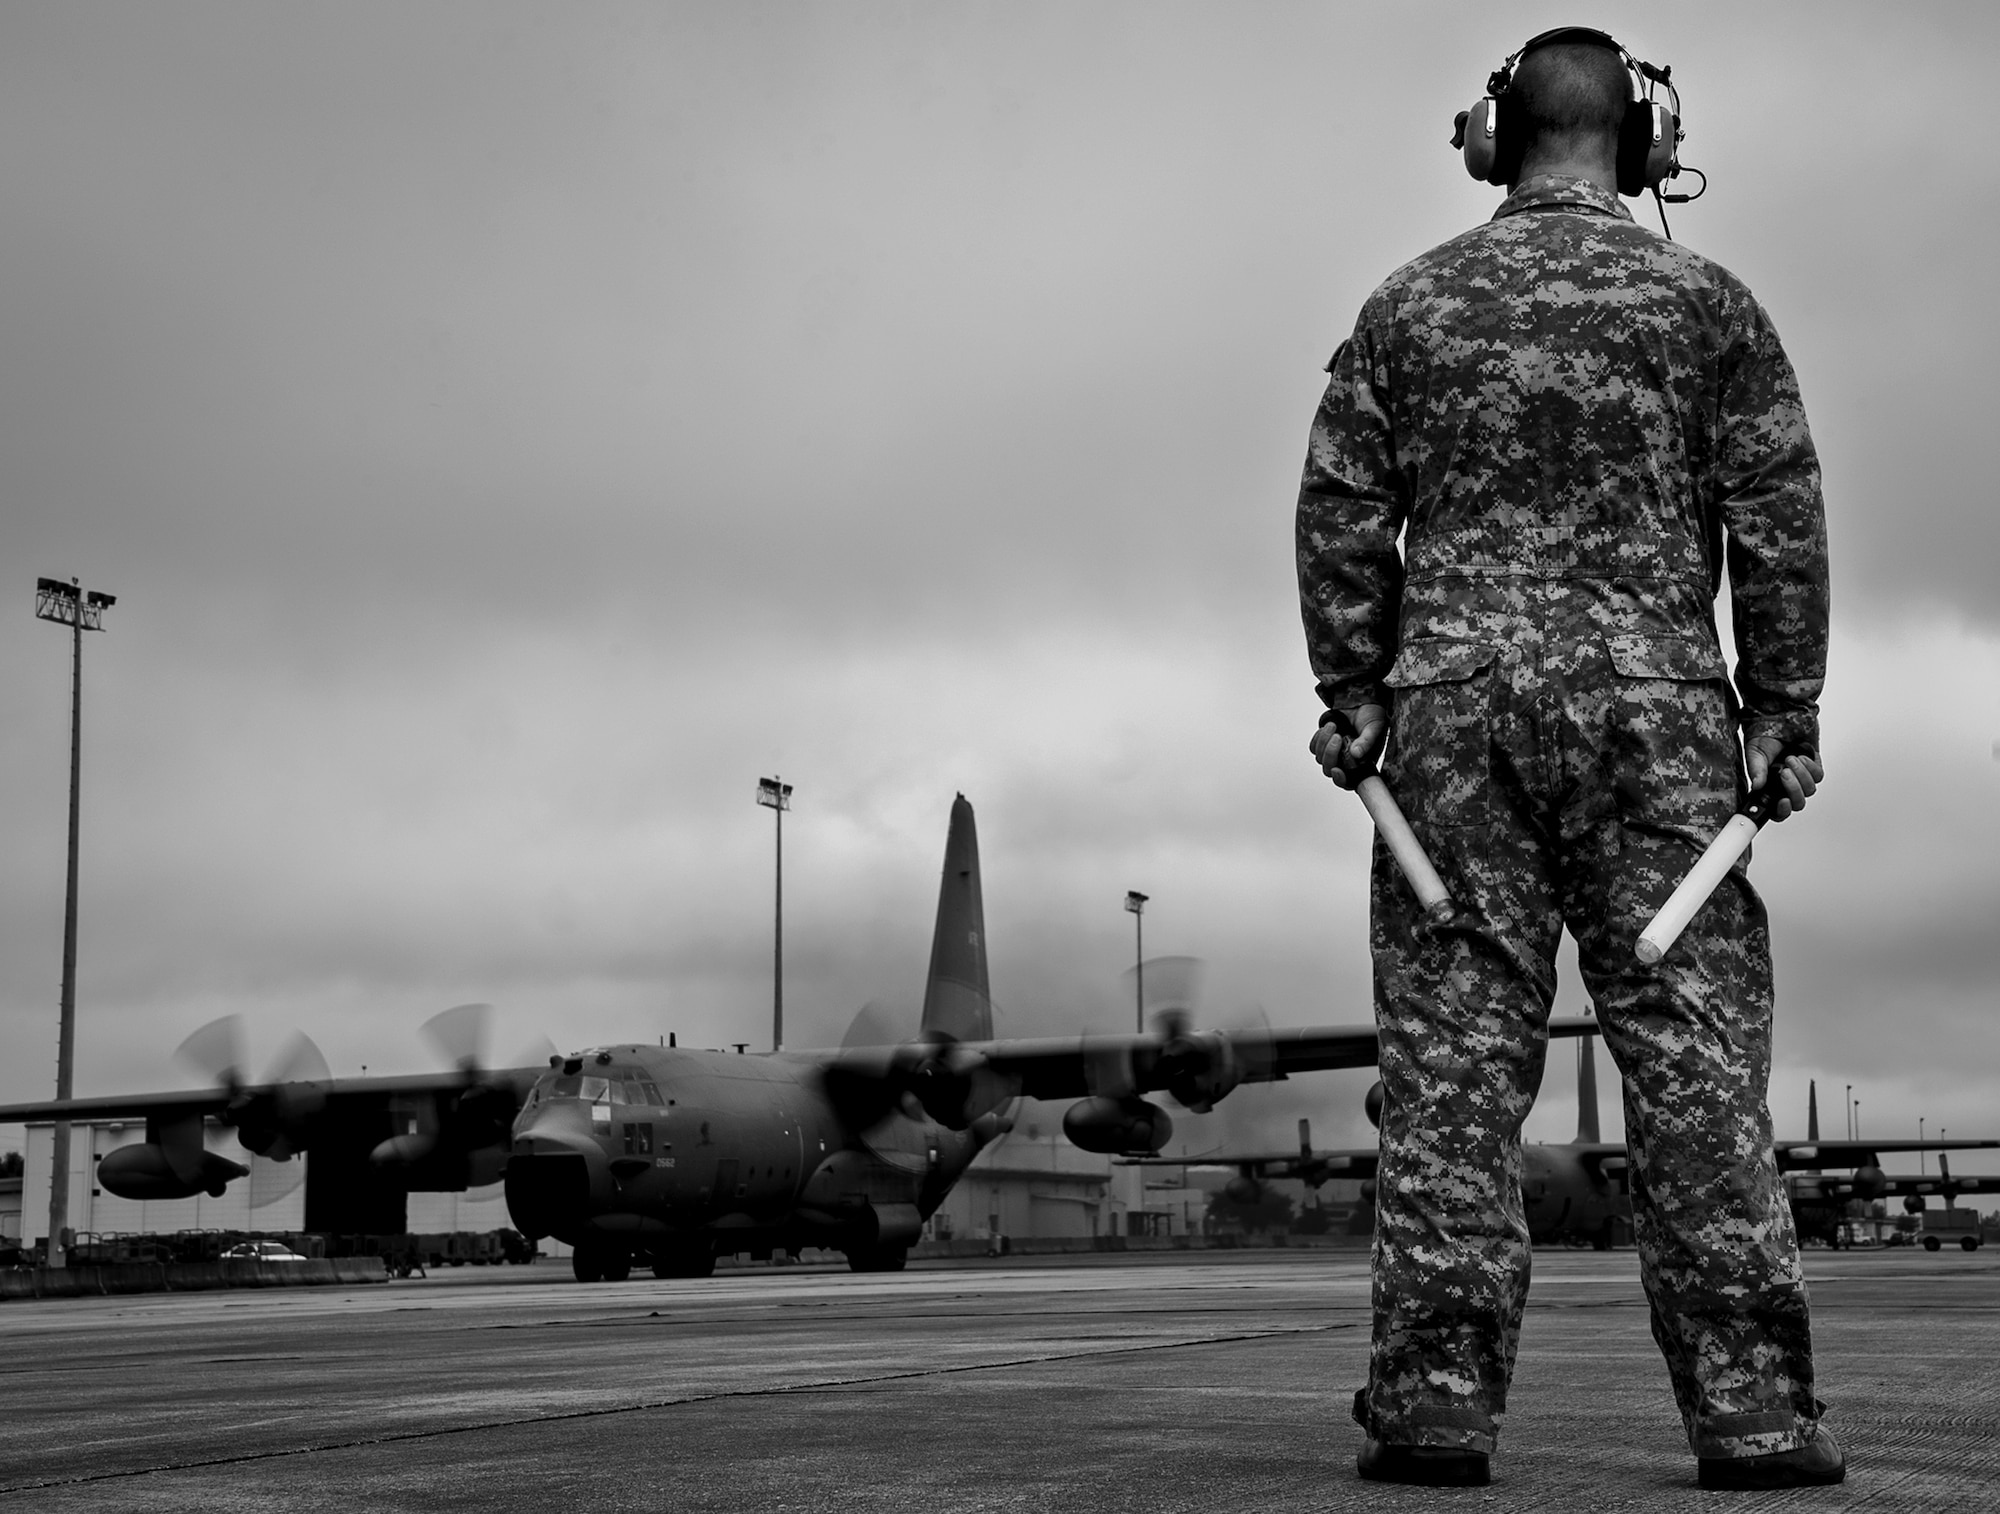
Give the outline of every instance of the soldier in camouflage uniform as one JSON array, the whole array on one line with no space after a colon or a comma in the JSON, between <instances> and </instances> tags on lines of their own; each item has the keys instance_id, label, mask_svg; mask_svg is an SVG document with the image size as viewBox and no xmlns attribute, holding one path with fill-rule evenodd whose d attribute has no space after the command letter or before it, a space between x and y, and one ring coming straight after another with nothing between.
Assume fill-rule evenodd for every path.
<instances>
[{"instance_id":1,"label":"soldier in camouflage uniform","mask_svg":"<svg viewBox=\"0 0 2000 1514\"><path fill-rule=\"evenodd\" d=\"M1541 1080L1559 937L1567 926L1624 1086L1635 1231L1652 1320L1694 1452L1705 1460L1819 1455L1807 1297L1766 1106L1773 1001L1766 914L1740 863L1663 961L1646 968L1633 957L1636 936L1782 748L1815 753L1827 633L1827 565L1819 473L1795 377L1768 317L1741 282L1717 265L1636 225L1604 174L1537 173L1534 155L1491 221L1412 261L1375 290L1337 353L1312 433L1297 515L1298 568L1310 658L1323 702L1361 733L1323 722L1314 753L1345 787L1394 721L1384 775L1458 905L1455 920L1433 924L1378 840L1373 857L1371 940L1383 1086L1370 1375L1355 1407L1378 1461L1384 1447L1416 1449L1456 1474L1391 1480L1484 1481L1516 1354L1532 1259L1520 1192L1522 1124ZM1713 607L1727 565L1739 662L1730 689ZM1774 771L1795 808L1821 775L1815 758L1791 758Z\"/></svg>"}]
</instances>

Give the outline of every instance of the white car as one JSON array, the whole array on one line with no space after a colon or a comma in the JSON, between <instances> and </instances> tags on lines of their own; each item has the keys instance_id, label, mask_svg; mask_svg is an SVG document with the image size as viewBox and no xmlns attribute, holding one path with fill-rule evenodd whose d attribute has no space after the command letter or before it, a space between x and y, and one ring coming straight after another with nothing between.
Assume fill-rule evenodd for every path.
<instances>
[{"instance_id":1,"label":"white car","mask_svg":"<svg viewBox=\"0 0 2000 1514\"><path fill-rule=\"evenodd\" d=\"M272 1241L246 1242L225 1250L222 1254L223 1260L246 1260L267 1263L303 1262L310 1259L293 1251L281 1243Z\"/></svg>"}]
</instances>

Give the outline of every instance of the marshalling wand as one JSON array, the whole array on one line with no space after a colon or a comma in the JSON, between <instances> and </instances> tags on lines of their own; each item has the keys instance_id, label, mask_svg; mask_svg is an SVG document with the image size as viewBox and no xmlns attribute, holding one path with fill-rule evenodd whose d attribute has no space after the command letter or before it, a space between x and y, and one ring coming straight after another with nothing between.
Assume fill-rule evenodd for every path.
<instances>
[{"instance_id":1,"label":"marshalling wand","mask_svg":"<svg viewBox=\"0 0 2000 1514\"><path fill-rule=\"evenodd\" d=\"M1778 782L1780 769L1788 757L1799 754L1788 750L1779 754L1770 765L1764 788L1751 795L1735 815L1725 824L1639 937L1634 952L1641 964L1651 965L1659 962L1762 828L1774 816L1777 805L1786 797Z\"/></svg>"},{"instance_id":2,"label":"marshalling wand","mask_svg":"<svg viewBox=\"0 0 2000 1514\"><path fill-rule=\"evenodd\" d=\"M1353 787L1384 842L1429 917L1435 922L1448 921L1456 912L1454 901L1371 759L1357 778ZM1345 739L1352 741L1358 735L1352 721L1339 711L1332 711L1328 720Z\"/></svg>"}]
</instances>

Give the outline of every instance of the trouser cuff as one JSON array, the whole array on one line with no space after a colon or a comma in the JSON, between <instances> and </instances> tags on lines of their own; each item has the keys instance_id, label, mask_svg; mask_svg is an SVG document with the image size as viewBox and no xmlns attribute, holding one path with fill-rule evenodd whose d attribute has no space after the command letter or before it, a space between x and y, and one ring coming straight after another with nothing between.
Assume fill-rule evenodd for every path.
<instances>
[{"instance_id":1,"label":"trouser cuff","mask_svg":"<svg viewBox=\"0 0 2000 1514\"><path fill-rule=\"evenodd\" d=\"M1691 1436L1698 1458L1731 1458L1761 1456L1798 1449L1810 1443L1817 1429L1814 1423L1801 1420L1790 1408L1756 1412L1712 1415L1697 1419Z\"/></svg>"},{"instance_id":2,"label":"trouser cuff","mask_svg":"<svg viewBox=\"0 0 2000 1514\"><path fill-rule=\"evenodd\" d=\"M1453 1448L1493 1454L1497 1441L1497 1423L1491 1414L1470 1405L1420 1404L1397 1408L1385 1416L1371 1413L1368 1405L1368 1390L1356 1390L1351 1415L1369 1436L1388 1444Z\"/></svg>"}]
</instances>

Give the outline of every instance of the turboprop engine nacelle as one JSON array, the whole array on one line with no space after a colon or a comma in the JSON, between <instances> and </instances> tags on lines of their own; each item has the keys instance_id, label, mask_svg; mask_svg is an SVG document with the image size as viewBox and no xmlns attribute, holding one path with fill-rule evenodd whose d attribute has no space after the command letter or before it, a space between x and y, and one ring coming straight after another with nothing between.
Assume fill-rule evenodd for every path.
<instances>
[{"instance_id":1,"label":"turboprop engine nacelle","mask_svg":"<svg viewBox=\"0 0 2000 1514\"><path fill-rule=\"evenodd\" d=\"M1181 1033L1173 1034L1160 1054L1159 1068L1171 1096L1194 1113L1208 1113L1218 1101L1241 1083L1243 1072L1228 1038L1216 1032Z\"/></svg>"},{"instance_id":2,"label":"turboprop engine nacelle","mask_svg":"<svg viewBox=\"0 0 2000 1514\"><path fill-rule=\"evenodd\" d=\"M1872 1163L1856 1168L1852 1177L1852 1191L1855 1198L1869 1200L1884 1195L1888 1186L1885 1172L1881 1166Z\"/></svg>"},{"instance_id":3,"label":"turboprop engine nacelle","mask_svg":"<svg viewBox=\"0 0 2000 1514\"><path fill-rule=\"evenodd\" d=\"M160 1200L186 1198L202 1193L221 1198L229 1182L247 1175L249 1168L206 1150L193 1160L191 1177L177 1172L160 1145L148 1142L124 1146L105 1154L96 1165L96 1180L101 1187L119 1197L132 1200Z\"/></svg>"},{"instance_id":4,"label":"turboprop engine nacelle","mask_svg":"<svg viewBox=\"0 0 2000 1514\"><path fill-rule=\"evenodd\" d=\"M1066 1137L1079 1148L1096 1153L1131 1156L1154 1155L1163 1148L1172 1135L1172 1120L1165 1111L1137 1097L1118 1099L1100 1096L1080 1100L1064 1114L1063 1127Z\"/></svg>"},{"instance_id":5,"label":"turboprop engine nacelle","mask_svg":"<svg viewBox=\"0 0 2000 1514\"><path fill-rule=\"evenodd\" d=\"M1264 1191L1263 1186L1257 1179L1247 1175L1240 1175L1231 1179L1223 1188L1224 1195L1233 1202L1243 1205L1257 1204L1263 1197Z\"/></svg>"}]
</instances>

